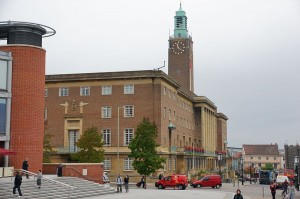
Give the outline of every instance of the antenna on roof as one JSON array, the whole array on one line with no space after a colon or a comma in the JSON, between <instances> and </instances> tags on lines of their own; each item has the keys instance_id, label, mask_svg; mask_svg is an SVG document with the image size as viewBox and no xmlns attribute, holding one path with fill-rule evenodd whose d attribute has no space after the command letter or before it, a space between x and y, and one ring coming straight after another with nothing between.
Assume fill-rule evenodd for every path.
<instances>
[{"instance_id":1,"label":"antenna on roof","mask_svg":"<svg viewBox=\"0 0 300 199\"><path fill-rule=\"evenodd\" d=\"M162 68L165 67L165 62L164 60L164 65L160 67L158 67L157 69L153 69L158 71Z\"/></svg>"}]
</instances>

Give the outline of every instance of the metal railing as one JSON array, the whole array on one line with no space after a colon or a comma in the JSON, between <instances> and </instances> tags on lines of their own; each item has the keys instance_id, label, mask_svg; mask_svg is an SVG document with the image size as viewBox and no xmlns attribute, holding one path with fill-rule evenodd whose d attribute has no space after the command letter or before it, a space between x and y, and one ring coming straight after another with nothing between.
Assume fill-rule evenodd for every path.
<instances>
[{"instance_id":1,"label":"metal railing","mask_svg":"<svg viewBox=\"0 0 300 199\"><path fill-rule=\"evenodd\" d=\"M68 188L68 198L70 198L70 191L75 189L78 187L73 186L57 181L43 176L42 179L58 185L64 186L64 187ZM31 176L34 176L34 179L37 175L37 174L26 170L20 169L12 169L12 173L13 173L17 171L19 171L23 173L23 174L27 174ZM12 180L14 175L12 175L11 180Z\"/></svg>"}]
</instances>

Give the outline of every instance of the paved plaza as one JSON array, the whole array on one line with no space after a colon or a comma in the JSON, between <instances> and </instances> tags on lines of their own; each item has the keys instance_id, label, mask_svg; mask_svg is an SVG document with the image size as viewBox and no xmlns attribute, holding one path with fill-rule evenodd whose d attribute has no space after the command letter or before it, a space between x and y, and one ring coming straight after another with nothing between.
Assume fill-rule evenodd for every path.
<instances>
[{"instance_id":1,"label":"paved plaza","mask_svg":"<svg viewBox=\"0 0 300 199\"><path fill-rule=\"evenodd\" d=\"M201 198L210 199L233 199L234 194L237 188L240 188L245 199L271 199L272 197L270 192L269 185L250 184L248 182L243 185L239 184L235 184L235 186L231 183L224 183L220 189L204 188L199 188L201 189L189 187L185 190L181 190L167 189L162 190L155 188L153 184L148 185L148 189L138 189L134 187L130 187L129 193L125 193L124 188L122 193L118 193L110 195L88 198L91 199L98 199L102 198L109 199L154 199L158 198L165 199L197 199ZM276 197L277 199L281 198L280 193L281 195L282 190L277 190L277 194ZM300 192L297 192L295 199L300 199Z\"/></svg>"}]
</instances>

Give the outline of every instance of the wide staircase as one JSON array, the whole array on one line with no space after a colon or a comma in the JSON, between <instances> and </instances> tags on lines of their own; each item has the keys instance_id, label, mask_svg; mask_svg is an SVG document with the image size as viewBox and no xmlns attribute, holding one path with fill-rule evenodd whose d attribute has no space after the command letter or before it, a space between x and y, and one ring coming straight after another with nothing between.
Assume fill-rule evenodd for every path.
<instances>
[{"instance_id":1,"label":"wide staircase","mask_svg":"<svg viewBox=\"0 0 300 199\"><path fill-rule=\"evenodd\" d=\"M56 177L51 180L42 180L42 185L40 190L36 184L36 179L30 178L32 179L27 179L23 177L21 189L23 196L22 198L31 199L56 199L79 198L86 198L115 193L115 189L106 187L104 185L85 180L75 177ZM14 178L0 181L0 199L6 199L15 198L18 196L18 192L16 189L16 195L12 195L12 190L14 182Z\"/></svg>"}]
</instances>

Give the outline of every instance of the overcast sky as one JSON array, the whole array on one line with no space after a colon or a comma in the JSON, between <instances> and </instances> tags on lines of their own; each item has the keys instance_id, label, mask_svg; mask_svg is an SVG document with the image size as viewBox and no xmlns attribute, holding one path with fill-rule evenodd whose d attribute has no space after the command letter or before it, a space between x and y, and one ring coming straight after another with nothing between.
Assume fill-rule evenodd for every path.
<instances>
[{"instance_id":1,"label":"overcast sky","mask_svg":"<svg viewBox=\"0 0 300 199\"><path fill-rule=\"evenodd\" d=\"M188 19L188 28L194 42L194 59L195 93L201 96L205 96L214 102L219 111L228 116L228 146L240 147L244 144L263 144L278 143L281 149L285 143L294 144L300 141L300 0L182 0L182 7L186 12ZM168 37L173 34L174 15L179 6L179 0L106 0L0 0L0 21L22 21L40 23L54 28L58 34L43 40L43 47L47 50L46 67L46 74L77 73L141 70L150 70L162 66L164 61L168 62ZM161 69L167 73L167 67ZM3 40L0 44L6 44Z\"/></svg>"}]
</instances>

